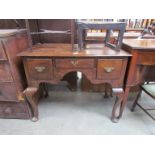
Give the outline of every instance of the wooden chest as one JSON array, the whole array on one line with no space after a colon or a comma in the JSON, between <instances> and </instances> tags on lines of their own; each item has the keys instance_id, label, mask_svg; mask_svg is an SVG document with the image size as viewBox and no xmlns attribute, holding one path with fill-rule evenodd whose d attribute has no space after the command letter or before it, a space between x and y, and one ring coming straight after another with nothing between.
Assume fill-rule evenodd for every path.
<instances>
[{"instance_id":1,"label":"wooden chest","mask_svg":"<svg viewBox=\"0 0 155 155\"><path fill-rule=\"evenodd\" d=\"M17 30L14 29L10 30L0 30L0 118L17 118L26 119L30 118L30 112L29 114L28 104L25 99L23 95L23 90L24 90L26 86L26 82L25 77L23 73L23 69L21 59L18 57L16 55L28 47L27 37L26 32L25 30Z\"/></svg>"}]
</instances>

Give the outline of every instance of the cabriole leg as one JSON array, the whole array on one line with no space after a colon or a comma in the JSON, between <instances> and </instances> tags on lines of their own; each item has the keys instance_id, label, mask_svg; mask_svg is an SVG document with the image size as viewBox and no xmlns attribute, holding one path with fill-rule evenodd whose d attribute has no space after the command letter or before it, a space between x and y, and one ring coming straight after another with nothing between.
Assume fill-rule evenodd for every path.
<instances>
[{"instance_id":1,"label":"cabriole leg","mask_svg":"<svg viewBox=\"0 0 155 155\"><path fill-rule=\"evenodd\" d=\"M112 119L111 117L112 122L117 123L119 120L121 116L121 111L122 113L121 108L122 110L122 105L123 97L124 93L122 88L114 88L113 91L116 96L116 98L112 111Z\"/></svg>"},{"instance_id":2,"label":"cabriole leg","mask_svg":"<svg viewBox=\"0 0 155 155\"><path fill-rule=\"evenodd\" d=\"M28 87L24 92L25 95L27 100L28 100L29 103L32 111L31 120L35 122L36 121L38 120L38 107L35 99L35 95L38 90L38 88L32 87Z\"/></svg>"},{"instance_id":3,"label":"cabriole leg","mask_svg":"<svg viewBox=\"0 0 155 155\"><path fill-rule=\"evenodd\" d=\"M121 119L124 109L125 105L126 105L129 93L130 89L130 87L126 87L125 90L123 97L123 99L121 105L120 112L120 116L119 116Z\"/></svg>"}]
</instances>

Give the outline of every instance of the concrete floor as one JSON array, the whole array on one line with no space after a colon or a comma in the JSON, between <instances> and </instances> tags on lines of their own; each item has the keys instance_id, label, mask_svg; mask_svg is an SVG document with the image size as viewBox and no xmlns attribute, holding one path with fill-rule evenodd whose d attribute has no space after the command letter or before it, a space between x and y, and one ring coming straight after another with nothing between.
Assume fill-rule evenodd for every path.
<instances>
[{"instance_id":1,"label":"concrete floor","mask_svg":"<svg viewBox=\"0 0 155 155\"><path fill-rule=\"evenodd\" d=\"M70 92L66 87L63 91L55 89L50 92L50 97L41 100L39 106L39 110L40 116L39 121L34 123L29 120L2 119L0 119L0 134L4 135L5 134L25 134L23 135L31 134L29 135L36 134L87 134L111 134L119 135L126 134L155 134L155 122L148 117L142 110L137 107L134 112L130 112L130 108L133 102L133 96L135 95L130 95L127 106L124 111L123 118L117 123L112 123L110 119L112 107L114 102L114 98L110 98L106 99L103 98L103 94L99 93L90 93L77 91L75 92ZM155 102L143 94L141 99L151 105Z\"/></svg>"}]
</instances>

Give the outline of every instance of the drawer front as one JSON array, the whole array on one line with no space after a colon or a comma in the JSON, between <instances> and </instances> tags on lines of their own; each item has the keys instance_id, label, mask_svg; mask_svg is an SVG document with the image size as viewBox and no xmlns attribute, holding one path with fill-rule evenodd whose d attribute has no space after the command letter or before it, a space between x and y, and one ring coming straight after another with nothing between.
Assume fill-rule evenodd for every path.
<instances>
[{"instance_id":1,"label":"drawer front","mask_svg":"<svg viewBox=\"0 0 155 155\"><path fill-rule=\"evenodd\" d=\"M0 83L0 101L18 101L16 91L15 84L10 82L6 82L4 83Z\"/></svg>"},{"instance_id":2,"label":"drawer front","mask_svg":"<svg viewBox=\"0 0 155 155\"><path fill-rule=\"evenodd\" d=\"M51 80L53 77L53 67L52 60L50 59L27 59L26 64L27 69L28 77L30 80Z\"/></svg>"},{"instance_id":3,"label":"drawer front","mask_svg":"<svg viewBox=\"0 0 155 155\"><path fill-rule=\"evenodd\" d=\"M2 44L2 41L0 41L0 60L7 60L7 58Z\"/></svg>"},{"instance_id":4,"label":"drawer front","mask_svg":"<svg viewBox=\"0 0 155 155\"><path fill-rule=\"evenodd\" d=\"M0 82L4 82L7 81L5 82L10 81L10 82L13 81L13 78L12 78L9 66L9 64L5 62L0 62Z\"/></svg>"},{"instance_id":5,"label":"drawer front","mask_svg":"<svg viewBox=\"0 0 155 155\"><path fill-rule=\"evenodd\" d=\"M100 59L99 61L98 59L97 68L97 79L112 80L118 80L121 76L122 71L123 67L123 60L121 59Z\"/></svg>"},{"instance_id":6,"label":"drawer front","mask_svg":"<svg viewBox=\"0 0 155 155\"><path fill-rule=\"evenodd\" d=\"M145 65L151 65L149 66L154 65L155 65L155 52L141 52L139 55L139 59L138 64Z\"/></svg>"},{"instance_id":7,"label":"drawer front","mask_svg":"<svg viewBox=\"0 0 155 155\"><path fill-rule=\"evenodd\" d=\"M86 67L86 69L90 68L94 68L95 63L94 59L81 59L77 58L79 59L74 58L72 59L56 59L55 62L57 68L62 68L66 69L75 68L81 68L85 69Z\"/></svg>"}]
</instances>

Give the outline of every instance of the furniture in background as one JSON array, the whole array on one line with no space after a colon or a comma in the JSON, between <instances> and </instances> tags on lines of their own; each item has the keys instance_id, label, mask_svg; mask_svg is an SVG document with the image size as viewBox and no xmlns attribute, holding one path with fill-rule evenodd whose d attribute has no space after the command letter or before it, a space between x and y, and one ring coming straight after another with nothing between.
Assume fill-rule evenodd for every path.
<instances>
[{"instance_id":1,"label":"furniture in background","mask_svg":"<svg viewBox=\"0 0 155 155\"><path fill-rule=\"evenodd\" d=\"M132 31L138 30L138 31L142 29L146 28L154 22L155 22L155 19L78 19L79 22L91 22L95 23L104 22L126 22L127 24L126 29ZM94 31L94 29L91 30Z\"/></svg>"},{"instance_id":2,"label":"furniture in background","mask_svg":"<svg viewBox=\"0 0 155 155\"><path fill-rule=\"evenodd\" d=\"M105 45L110 47L114 48L114 49L119 51L121 47L124 33L125 31L126 23L124 22L101 22L97 23L89 22L77 22L77 27L78 35L77 33L78 39L79 50L83 49L85 46L86 30L94 29L97 30L105 29L106 31L106 35L104 40L103 41ZM110 41L111 39L111 32L112 34L114 30L118 32L118 33L115 39L115 43L111 43Z\"/></svg>"},{"instance_id":3,"label":"furniture in background","mask_svg":"<svg viewBox=\"0 0 155 155\"><path fill-rule=\"evenodd\" d=\"M118 119L122 117L123 110L126 104L129 92L132 87L135 86L143 84L145 82L154 82L155 80L155 39L124 39L122 48L126 51L133 55L132 56L130 59L127 70L125 85L125 90L123 99L120 105L115 105L119 107L119 111Z\"/></svg>"},{"instance_id":4,"label":"furniture in background","mask_svg":"<svg viewBox=\"0 0 155 155\"><path fill-rule=\"evenodd\" d=\"M145 113L155 121L155 117L148 111L152 111L155 110L155 108L146 108L139 104L138 101L141 95L142 91L146 93L148 95L153 99L155 99L155 84L149 83L151 84L147 83L146 84L140 85L140 90L132 107L131 110L133 112L136 106L140 107ZM148 103L144 104L147 105L147 104Z\"/></svg>"},{"instance_id":5,"label":"furniture in background","mask_svg":"<svg viewBox=\"0 0 155 155\"><path fill-rule=\"evenodd\" d=\"M49 35L47 36L52 35L50 36L55 35L62 35L60 36L65 35L63 36L68 35L69 35L70 41L69 41L71 45L71 49L74 50L75 34L75 20L73 19L70 20L70 25L69 29L65 30L61 30L59 29L61 28L57 29L59 27L57 27L53 30L52 31L48 25L48 28L45 28L39 29L39 26L36 32L31 32L30 25L30 23L28 19L25 19L25 23L27 31L29 43L29 48L32 48L32 45L33 43L31 35L40 35L38 36L45 35ZM62 29L64 28L62 27L61 27ZM38 42L41 43L43 42Z\"/></svg>"},{"instance_id":6,"label":"furniture in background","mask_svg":"<svg viewBox=\"0 0 155 155\"><path fill-rule=\"evenodd\" d=\"M23 29L19 30L15 29L9 30L0 30L0 118L14 118L29 119L30 115L28 103L25 98L23 94L23 92L26 87L26 80L23 67L20 57L15 56L18 54L22 51L28 48L28 42L27 37L26 30Z\"/></svg>"}]
</instances>

